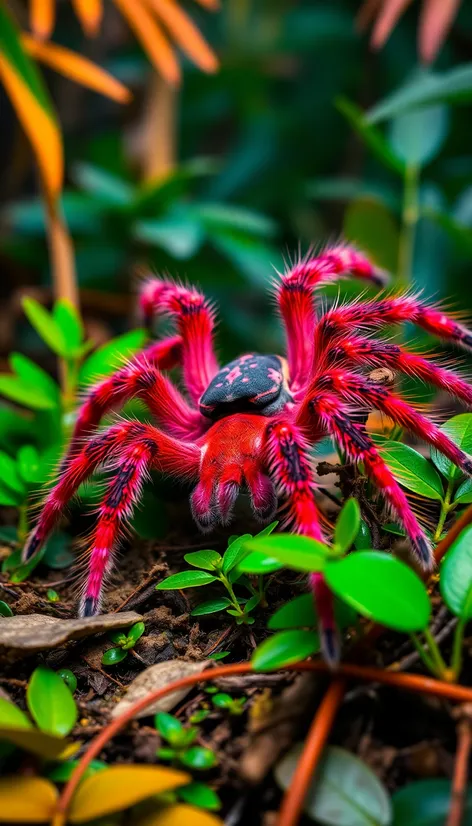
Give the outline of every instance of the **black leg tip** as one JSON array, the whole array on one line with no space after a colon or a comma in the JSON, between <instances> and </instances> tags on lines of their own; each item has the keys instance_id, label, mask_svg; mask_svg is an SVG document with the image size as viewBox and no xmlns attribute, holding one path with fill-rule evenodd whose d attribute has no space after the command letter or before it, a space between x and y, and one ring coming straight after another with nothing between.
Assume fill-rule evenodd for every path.
<instances>
[{"instance_id":1,"label":"black leg tip","mask_svg":"<svg viewBox=\"0 0 472 826\"><path fill-rule=\"evenodd\" d=\"M87 617L96 616L99 612L99 608L98 601L94 598L88 597L83 600L80 613L82 617Z\"/></svg>"},{"instance_id":2,"label":"black leg tip","mask_svg":"<svg viewBox=\"0 0 472 826\"><path fill-rule=\"evenodd\" d=\"M40 548L41 542L38 536L32 533L23 551L22 556L23 562L25 562L32 558L35 554Z\"/></svg>"},{"instance_id":3,"label":"black leg tip","mask_svg":"<svg viewBox=\"0 0 472 826\"><path fill-rule=\"evenodd\" d=\"M427 539L423 535L415 538L414 542L414 546L421 562L426 570L430 570L434 565L434 557L432 549Z\"/></svg>"},{"instance_id":4,"label":"black leg tip","mask_svg":"<svg viewBox=\"0 0 472 826\"><path fill-rule=\"evenodd\" d=\"M335 669L339 663L341 653L339 635L336 629L322 628L324 629L320 629L321 649L323 657L329 667Z\"/></svg>"}]
</instances>

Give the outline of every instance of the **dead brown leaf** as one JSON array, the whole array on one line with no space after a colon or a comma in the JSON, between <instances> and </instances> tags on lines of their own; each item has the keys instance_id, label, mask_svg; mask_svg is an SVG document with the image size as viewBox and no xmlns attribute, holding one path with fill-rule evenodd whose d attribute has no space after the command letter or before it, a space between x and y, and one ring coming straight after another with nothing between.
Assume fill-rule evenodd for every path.
<instances>
[{"instance_id":1,"label":"dead brown leaf","mask_svg":"<svg viewBox=\"0 0 472 826\"><path fill-rule=\"evenodd\" d=\"M112 713L113 718L119 717L128 710L130 706L150 693L166 686L175 681L202 671L213 661L205 660L193 662L178 658L156 664L146 669L129 685L126 694L114 709ZM168 712L185 697L192 688L184 688L173 693L156 702L136 715L137 719L161 712Z\"/></svg>"}]
</instances>

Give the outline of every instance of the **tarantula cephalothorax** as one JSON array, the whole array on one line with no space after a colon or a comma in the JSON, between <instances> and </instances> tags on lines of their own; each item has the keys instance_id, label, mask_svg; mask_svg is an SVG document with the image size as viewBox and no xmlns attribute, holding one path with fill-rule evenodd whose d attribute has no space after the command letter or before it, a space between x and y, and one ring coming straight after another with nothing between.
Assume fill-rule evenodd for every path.
<instances>
[{"instance_id":1,"label":"tarantula cephalothorax","mask_svg":"<svg viewBox=\"0 0 472 826\"><path fill-rule=\"evenodd\" d=\"M406 498L359 419L359 410L376 409L436 448L471 476L472 460L430 421L400 396L369 379L369 369L385 366L421 379L472 405L472 387L455 373L396 344L373 338L371 333L387 325L409 322L464 348L472 350L472 333L438 309L427 306L411 294L384 295L375 300L357 300L317 312L313 293L318 286L349 275L382 285L384 275L353 247L340 245L300 260L279 279L276 288L277 302L286 331L287 357L246 354L220 370L213 349L214 310L199 291L167 280L149 279L141 290L140 305L148 324L155 313L166 313L175 319L178 335L150 345L112 376L93 387L79 412L71 443L55 487L50 491L24 552L25 560L38 551L54 528L66 504L84 480L101 465L110 472L108 486L101 503L88 554L88 574L81 602L81 614L90 615L99 612L103 582L121 535L140 496L141 487L151 468L195 483L190 503L195 520L202 530L209 530L217 523L227 523L241 487L247 488L256 517L267 522L281 503L283 527L316 538L322 538L321 518L314 496L315 483L308 449L327 433L335 439L353 462L362 462L366 472L407 533L414 551L425 569L433 565L432 549ZM321 574L311 576L327 655L334 657L335 633L331 598ZM121 419L103 431L95 432L103 416L135 396L142 399L159 426ZM178 365L182 366L185 397L161 371Z\"/></svg>"}]
</instances>

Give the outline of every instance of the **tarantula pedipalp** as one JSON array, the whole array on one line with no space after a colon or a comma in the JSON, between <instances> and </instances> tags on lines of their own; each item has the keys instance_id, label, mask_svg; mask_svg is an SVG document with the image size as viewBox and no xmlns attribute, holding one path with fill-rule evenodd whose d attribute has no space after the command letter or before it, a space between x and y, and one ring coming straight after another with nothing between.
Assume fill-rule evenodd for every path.
<instances>
[{"instance_id":1,"label":"tarantula pedipalp","mask_svg":"<svg viewBox=\"0 0 472 826\"><path fill-rule=\"evenodd\" d=\"M148 323L157 312L172 315L179 335L152 344L116 373L92 389L78 415L72 440L56 485L48 494L37 524L25 546L24 559L36 554L55 526L63 510L82 482L101 465L109 470L110 478L91 540L87 578L81 603L81 614L90 615L99 612L103 583L122 533L139 498L141 486L152 468L196 483L190 500L194 519L202 530L209 530L217 523L227 523L242 485L247 488L256 517L269 522L280 501L284 528L322 539L321 517L314 496L315 486L308 448L328 433L335 439L353 462L360 462L403 526L422 565L428 569L434 563L430 545L405 496L356 414L360 409L377 409L436 448L471 476L472 460L428 419L391 390L369 380L367 368L387 366L450 392L472 406L472 387L455 373L398 345L373 338L372 333L387 325L409 322L467 349L472 349L472 333L438 309L423 304L412 295L394 295L337 305L318 315L313 297L317 286L348 275L383 285L384 277L362 254L350 246L335 246L316 256L307 256L282 275L275 291L287 338L287 357L246 354L220 370L213 349L214 310L200 292L168 280L150 279L141 292L140 305ZM330 595L321 575L313 575L312 584L322 627L325 653L334 658L336 636ZM96 432L103 416L136 396L143 400L159 425L120 420L103 431ZM162 371L180 364L189 400L183 396Z\"/></svg>"}]
</instances>

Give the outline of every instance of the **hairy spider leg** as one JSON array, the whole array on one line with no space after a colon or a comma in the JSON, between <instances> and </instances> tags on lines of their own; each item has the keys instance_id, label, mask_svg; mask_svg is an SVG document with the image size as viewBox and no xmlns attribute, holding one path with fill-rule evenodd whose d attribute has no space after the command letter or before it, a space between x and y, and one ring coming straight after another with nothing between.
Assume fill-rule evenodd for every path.
<instances>
[{"instance_id":1,"label":"hairy spider leg","mask_svg":"<svg viewBox=\"0 0 472 826\"><path fill-rule=\"evenodd\" d=\"M321 517L314 496L315 483L309 457L308 445L297 425L283 421L278 421L268 425L266 432L265 466L270 469L278 496L282 503L281 511L283 516L282 527L324 542L321 524ZM321 645L326 660L333 665L338 662L340 654L340 642L335 620L333 596L321 573L314 573L309 576L317 611Z\"/></svg>"},{"instance_id":2,"label":"hairy spider leg","mask_svg":"<svg viewBox=\"0 0 472 826\"><path fill-rule=\"evenodd\" d=\"M179 441L161 432L153 426L133 421L123 421L96 435L88 441L77 455L73 457L56 484L47 495L38 522L30 535L23 551L23 559L26 561L39 551L55 527L67 504L77 491L79 487L97 468L110 462L120 466L122 456L130 442L149 440L154 442L158 451L154 459L155 466L164 471L183 477L197 476L201 450L196 445Z\"/></svg>"},{"instance_id":3,"label":"hairy spider leg","mask_svg":"<svg viewBox=\"0 0 472 826\"><path fill-rule=\"evenodd\" d=\"M316 288L336 279L351 276L368 280L377 285L384 285L386 281L386 274L377 268L361 253L351 246L339 245L333 247L329 247L317 255L310 253L302 258L281 276L281 281L277 285L276 295L280 313L285 323L287 342L287 353L291 390L296 393L305 385L313 360L313 329L316 319L313 293Z\"/></svg>"},{"instance_id":4,"label":"hairy spider leg","mask_svg":"<svg viewBox=\"0 0 472 826\"><path fill-rule=\"evenodd\" d=\"M403 294L373 301L353 302L330 309L321 317L315 328L315 353L321 357L342 338L349 337L360 328L369 329L378 329L386 325L408 322L413 323L435 336L448 340L467 350L472 350L472 332L448 315L419 301L415 296ZM317 372L316 359L312 367L312 376Z\"/></svg>"},{"instance_id":5,"label":"hairy spider leg","mask_svg":"<svg viewBox=\"0 0 472 826\"><path fill-rule=\"evenodd\" d=\"M468 382L451 370L435 363L424 356L414 353L399 345L359 336L353 336L339 341L327 354L328 365L338 362L368 365L375 368L388 367L395 371L399 371L409 376L417 378L431 385L442 389L459 399L469 406L472 406L472 387Z\"/></svg>"},{"instance_id":6,"label":"hairy spider leg","mask_svg":"<svg viewBox=\"0 0 472 826\"><path fill-rule=\"evenodd\" d=\"M219 368L214 352L212 335L215 322L215 314L211 303L195 287L185 287L169 280L150 278L144 284L140 293L139 303L146 322L149 324L154 314L169 314L176 322L179 334L182 340L182 365L185 385L193 402L198 403L200 397L207 387Z\"/></svg>"},{"instance_id":7,"label":"hairy spider leg","mask_svg":"<svg viewBox=\"0 0 472 826\"><path fill-rule=\"evenodd\" d=\"M352 420L348 407L343 404L336 393L322 391L311 396L309 404L317 429L320 421L324 428L341 446L350 460L357 463L363 462L366 473L374 482L384 497L387 504L391 506L401 524L402 524L416 554L423 567L430 569L434 564L433 552L429 542L414 514L403 491L377 450L372 440L368 435L364 426Z\"/></svg>"},{"instance_id":8,"label":"hairy spider leg","mask_svg":"<svg viewBox=\"0 0 472 826\"><path fill-rule=\"evenodd\" d=\"M392 420L414 433L422 440L432 445L466 473L472 476L472 459L463 451L443 432L436 425L397 395L386 387L378 384L364 376L341 369L337 369L325 374L314 380L309 390L316 395L317 391L327 389L348 403L367 405L379 410L389 416ZM307 425L309 420L309 410L310 402L308 394L307 400L301 407L298 415L300 423Z\"/></svg>"}]
</instances>

